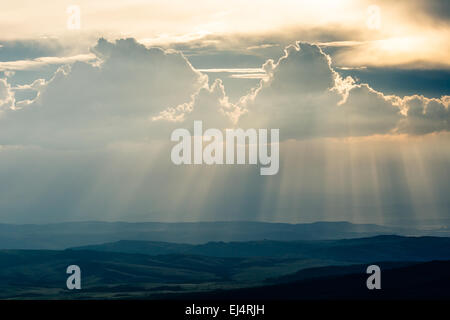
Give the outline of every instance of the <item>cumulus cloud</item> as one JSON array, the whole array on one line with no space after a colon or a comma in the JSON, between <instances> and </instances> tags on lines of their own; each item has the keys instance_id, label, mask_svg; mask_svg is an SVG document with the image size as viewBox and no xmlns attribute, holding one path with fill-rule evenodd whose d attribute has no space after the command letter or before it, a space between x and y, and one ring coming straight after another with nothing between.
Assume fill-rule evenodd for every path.
<instances>
[{"instance_id":1,"label":"cumulus cloud","mask_svg":"<svg viewBox=\"0 0 450 320\"><path fill-rule=\"evenodd\" d=\"M106 145L120 141L145 141L167 137L175 127L191 127L194 120L203 120L208 127L222 128L239 127L266 128L280 128L281 139L302 139L314 137L341 137L404 133L419 134L449 130L449 96L438 99L428 99L421 96L405 97L388 96L376 91L366 84L357 84L351 77L343 78L333 69L331 58L317 46L305 43L297 43L286 48L284 56L277 61L269 60L262 66L265 76L258 86L236 103L231 103L221 80L216 80L212 85L208 85L208 77L195 69L180 52L146 47L131 39L123 39L111 42L101 38L92 50L96 57L96 63L79 61L60 68L50 81L36 80L31 84L12 88L5 79L0 80L0 106L2 113L0 120L0 145L34 145L63 147L92 146ZM14 93L36 91L36 97L15 102Z\"/></svg>"},{"instance_id":2,"label":"cumulus cloud","mask_svg":"<svg viewBox=\"0 0 450 320\"><path fill-rule=\"evenodd\" d=\"M203 87L194 95L192 97L191 101L178 106L174 108L169 108L161 112L158 116L152 119L156 121L160 120L172 122L180 122L191 126L195 120L201 120L205 122L208 127L217 128L230 128L234 126L238 120L241 114L245 112L242 108L230 102L226 94L225 89L220 79L216 79L210 87Z\"/></svg>"},{"instance_id":3,"label":"cumulus cloud","mask_svg":"<svg viewBox=\"0 0 450 320\"><path fill-rule=\"evenodd\" d=\"M6 79L1 79L0 77L0 117L3 109L9 108L14 105L14 95L9 84L7 83Z\"/></svg>"},{"instance_id":4,"label":"cumulus cloud","mask_svg":"<svg viewBox=\"0 0 450 320\"><path fill-rule=\"evenodd\" d=\"M393 96L387 96L373 89L368 84L357 84L350 78L343 79L332 67L330 58L317 46L304 43L297 43L286 48L285 55L276 63L270 59L263 67L270 78L260 82L260 86L250 94L242 98L241 102L247 111L239 120L239 124L246 126L280 128L280 134L285 138L367 136L377 134L412 133L421 134L450 129L448 125L449 116L448 97L440 99L427 99L423 97L407 97L403 99ZM412 102L417 99L420 106L413 107Z\"/></svg>"},{"instance_id":5,"label":"cumulus cloud","mask_svg":"<svg viewBox=\"0 0 450 320\"><path fill-rule=\"evenodd\" d=\"M14 104L13 109L20 108L24 107L33 103L33 102L47 86L47 82L43 79L35 79L31 84L21 85L16 86L11 88L11 91L13 91L15 100Z\"/></svg>"},{"instance_id":6,"label":"cumulus cloud","mask_svg":"<svg viewBox=\"0 0 450 320\"><path fill-rule=\"evenodd\" d=\"M450 100L450 96L445 96L440 99L431 99L418 95L412 96L403 98L400 102L401 106L404 108L406 115L400 122L398 128L399 132L419 135L437 131L450 131L450 112L449 108Z\"/></svg>"},{"instance_id":7,"label":"cumulus cloud","mask_svg":"<svg viewBox=\"0 0 450 320\"><path fill-rule=\"evenodd\" d=\"M167 108L179 105L191 100L192 96L207 84L207 77L195 70L181 53L153 48L149 49L132 39L117 40L114 44L101 38L92 50L99 59L99 63L76 62L72 65L60 68L36 99L22 108L8 109L0 120L0 144L33 144L53 146L102 144L117 140L138 139L148 139L158 126L151 119Z\"/></svg>"}]
</instances>

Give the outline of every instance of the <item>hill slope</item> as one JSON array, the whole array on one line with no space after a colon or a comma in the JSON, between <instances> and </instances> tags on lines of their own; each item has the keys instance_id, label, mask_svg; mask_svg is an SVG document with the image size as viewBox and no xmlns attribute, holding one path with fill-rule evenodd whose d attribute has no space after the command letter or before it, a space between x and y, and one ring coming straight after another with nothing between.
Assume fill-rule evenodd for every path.
<instances>
[{"instance_id":1,"label":"hill slope","mask_svg":"<svg viewBox=\"0 0 450 320\"><path fill-rule=\"evenodd\" d=\"M381 285L381 290L368 290L366 286L366 280L368 276L364 272L364 266L359 266L360 273L341 275L331 275L327 277L307 279L300 281L267 286L230 290L218 291L203 293L162 295L158 298L170 299L205 300L221 300L232 299L233 301L240 300L284 300L390 300L419 299L450 299L450 261L434 261L384 270L382 268Z\"/></svg>"},{"instance_id":2,"label":"hill slope","mask_svg":"<svg viewBox=\"0 0 450 320\"><path fill-rule=\"evenodd\" d=\"M427 261L437 259L450 259L450 238L440 237L413 237L391 236L378 236L369 238L336 240L316 241L261 241L239 242L211 242L204 244L196 245L139 241L124 241L73 248L73 250L91 250L109 252L115 252L136 253L152 255L167 254L178 254L199 255L215 257L273 257L315 259L325 259L338 261L355 262L380 261Z\"/></svg>"}]
</instances>

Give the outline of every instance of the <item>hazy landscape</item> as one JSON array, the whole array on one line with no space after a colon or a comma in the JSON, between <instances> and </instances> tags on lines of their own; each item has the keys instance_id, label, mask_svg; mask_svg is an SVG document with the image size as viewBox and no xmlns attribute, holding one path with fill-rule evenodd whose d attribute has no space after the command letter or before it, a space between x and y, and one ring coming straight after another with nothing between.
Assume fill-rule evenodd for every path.
<instances>
[{"instance_id":1,"label":"hazy landscape","mask_svg":"<svg viewBox=\"0 0 450 320\"><path fill-rule=\"evenodd\" d=\"M335 222L327 222L296 225L246 222L190 223L117 223L88 222L42 225L2 225L0 259L0 299L220 299L232 297L238 299L292 299L383 298L392 299L406 297L450 297L443 288L449 284L450 248L450 237L424 235L433 234L432 230L419 230ZM379 264L383 273L383 292L369 295L365 285L366 269L369 264ZM73 264L80 266L82 273L82 290L66 290L66 267Z\"/></svg>"}]
</instances>

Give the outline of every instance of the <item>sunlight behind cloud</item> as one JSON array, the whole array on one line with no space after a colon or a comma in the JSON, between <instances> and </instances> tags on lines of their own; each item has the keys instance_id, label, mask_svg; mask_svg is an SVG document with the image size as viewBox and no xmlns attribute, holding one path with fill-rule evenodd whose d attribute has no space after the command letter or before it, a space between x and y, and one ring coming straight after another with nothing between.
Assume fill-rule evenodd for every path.
<instances>
[{"instance_id":1,"label":"sunlight behind cloud","mask_svg":"<svg viewBox=\"0 0 450 320\"><path fill-rule=\"evenodd\" d=\"M328 42L337 46L341 43L354 44L352 49L339 56L338 63L357 65L403 64L418 61L424 61L430 64L439 64L448 65L449 25L435 25L428 19L414 19L414 15L406 14L410 10L418 10L416 3L402 2L398 4L382 1L379 6L381 18L380 27L374 30L367 27L368 9L372 3L368 1L347 0L338 2L329 0L313 1L295 1L289 0L275 1L197 1L187 4L183 1L175 0L167 2L149 1L94 1L81 0L76 3L80 8L82 26L80 30L67 30L66 25L67 16L66 8L70 3L66 1L58 2L42 0L38 10L25 5L25 0L3 3L0 15L0 40L25 39L41 37L55 37L63 41L76 41L75 35L86 38L104 36L108 38L133 37L147 45L166 46L172 44L208 41L204 45L210 45L224 37L228 37L236 42L242 34L262 38L278 33L295 40L300 36L299 32L316 32L323 28L322 35L318 32L316 42ZM367 47L356 45L361 41L368 41ZM246 47L258 47L250 43ZM27 23L16 23L25 19ZM355 60L351 60L350 56L355 56ZM446 50L438 46L443 45Z\"/></svg>"}]
</instances>

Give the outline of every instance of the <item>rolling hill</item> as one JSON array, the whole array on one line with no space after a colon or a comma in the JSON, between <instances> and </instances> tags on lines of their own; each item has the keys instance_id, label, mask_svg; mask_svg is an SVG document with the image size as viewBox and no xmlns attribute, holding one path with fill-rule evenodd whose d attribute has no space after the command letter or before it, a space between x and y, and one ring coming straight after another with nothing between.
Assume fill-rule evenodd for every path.
<instances>
[{"instance_id":1,"label":"rolling hill","mask_svg":"<svg viewBox=\"0 0 450 320\"><path fill-rule=\"evenodd\" d=\"M333 240L303 241L272 241L268 240L262 241L238 242L210 242L198 245L140 241L122 241L110 243L71 248L74 250L89 250L109 252L136 253L149 255L172 254L198 255L216 257L267 257L290 258L318 259L350 262L387 261L427 261L435 259L450 259L450 238L440 237L406 237L389 235L391 236L377 236L368 238Z\"/></svg>"}]
</instances>

